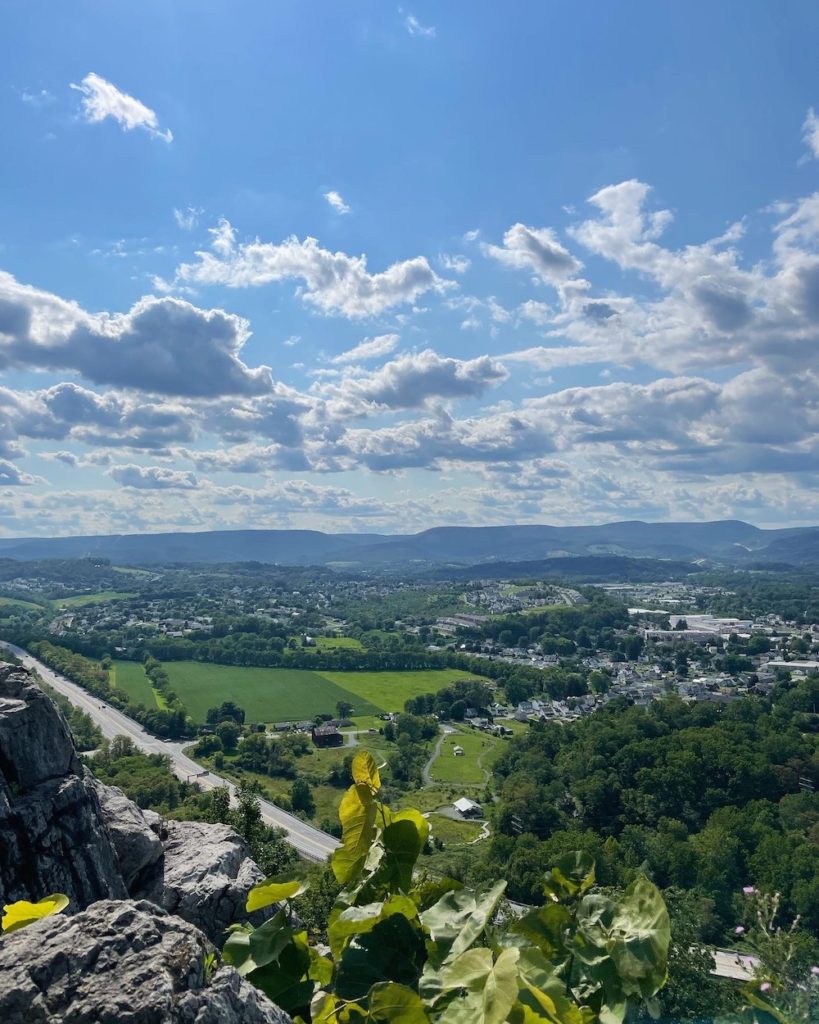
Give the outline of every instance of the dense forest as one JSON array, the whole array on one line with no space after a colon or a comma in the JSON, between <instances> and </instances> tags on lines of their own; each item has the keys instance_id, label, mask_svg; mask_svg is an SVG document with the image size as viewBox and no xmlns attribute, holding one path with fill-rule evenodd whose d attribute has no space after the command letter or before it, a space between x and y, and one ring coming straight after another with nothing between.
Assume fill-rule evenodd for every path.
<instances>
[{"instance_id":1,"label":"dense forest","mask_svg":"<svg viewBox=\"0 0 819 1024\"><path fill-rule=\"evenodd\" d=\"M819 679L779 686L770 700L747 698L726 707L687 704L672 696L643 710L615 700L594 715L568 726L556 723L537 724L509 745L494 769L499 797L495 812L496 832L474 872L489 879L504 870L510 879L510 896L528 903L536 898L547 865L566 850L582 848L595 855L602 878L609 884L626 884L642 865L662 888L675 886L703 896L711 910L706 936L717 941L735 921L735 894L747 884L782 893L785 908L799 915L809 928L819 931L819 797L812 790L819 782L819 749L816 738Z\"/></svg>"}]
</instances>

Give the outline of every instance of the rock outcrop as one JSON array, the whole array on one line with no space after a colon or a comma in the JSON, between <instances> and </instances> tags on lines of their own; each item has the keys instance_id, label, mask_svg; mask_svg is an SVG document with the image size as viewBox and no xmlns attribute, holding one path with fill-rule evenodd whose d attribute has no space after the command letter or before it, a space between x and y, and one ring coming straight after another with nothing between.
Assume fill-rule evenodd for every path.
<instances>
[{"instance_id":1,"label":"rock outcrop","mask_svg":"<svg viewBox=\"0 0 819 1024\"><path fill-rule=\"evenodd\" d=\"M250 857L246 843L227 825L192 822L163 822L156 813L141 810L118 789L95 781L79 764L69 730L59 710L35 684L26 670L0 665L0 904L26 899L35 901L55 891L69 896L69 913L74 913L103 898L145 898L201 928L212 941L221 945L227 925L245 917L244 906L249 888L264 877Z\"/></svg>"},{"instance_id":2,"label":"rock outcrop","mask_svg":"<svg viewBox=\"0 0 819 1024\"><path fill-rule=\"evenodd\" d=\"M229 826L189 821L169 821L164 824L168 834L164 846L163 871L155 886L146 888L142 894L200 928L215 942L222 943L227 925L246 916L244 908L249 889L263 879L263 873L249 857L246 844Z\"/></svg>"},{"instance_id":3,"label":"rock outcrop","mask_svg":"<svg viewBox=\"0 0 819 1024\"><path fill-rule=\"evenodd\" d=\"M113 844L104 820L96 791L88 784L75 752L70 732L59 710L32 681L27 671L3 665L0 669L0 860L0 904L23 899L35 900L55 891L66 893L74 907L84 907L96 900L128 896Z\"/></svg>"},{"instance_id":4,"label":"rock outcrop","mask_svg":"<svg viewBox=\"0 0 819 1024\"><path fill-rule=\"evenodd\" d=\"M291 1024L290 1018L230 968L221 967L207 985L205 959L210 948L200 930L146 902L101 901L74 917L50 917L6 936L0 943L0 1019L5 1024L248 1024Z\"/></svg>"}]
</instances>

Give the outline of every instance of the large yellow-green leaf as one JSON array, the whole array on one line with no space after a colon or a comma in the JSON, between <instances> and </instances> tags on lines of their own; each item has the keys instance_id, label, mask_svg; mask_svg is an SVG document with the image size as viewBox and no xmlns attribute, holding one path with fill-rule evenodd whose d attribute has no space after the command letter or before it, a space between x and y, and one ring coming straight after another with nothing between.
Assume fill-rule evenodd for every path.
<instances>
[{"instance_id":1,"label":"large yellow-green leaf","mask_svg":"<svg viewBox=\"0 0 819 1024\"><path fill-rule=\"evenodd\" d=\"M381 786L379 768L375 760L370 753L361 751L354 756L351 768L354 784L359 785L367 785L373 793L377 792Z\"/></svg>"},{"instance_id":2,"label":"large yellow-green leaf","mask_svg":"<svg viewBox=\"0 0 819 1024\"><path fill-rule=\"evenodd\" d=\"M249 892L246 904L246 909L248 913L262 909L282 901L297 896L306 891L308 887L307 883L298 879L280 881L274 878L269 878L255 886Z\"/></svg>"},{"instance_id":3,"label":"large yellow-green leaf","mask_svg":"<svg viewBox=\"0 0 819 1024\"><path fill-rule=\"evenodd\" d=\"M476 893L465 889L446 893L441 899L421 915L421 921L429 931L436 948L431 951L438 963L446 959L453 959L470 947L486 927L505 889L506 881L500 881L488 890Z\"/></svg>"},{"instance_id":4,"label":"large yellow-green leaf","mask_svg":"<svg viewBox=\"0 0 819 1024\"><path fill-rule=\"evenodd\" d=\"M334 853L332 859L332 867L337 880L343 884L353 878L363 865L376 835L376 822L377 804L368 785L364 784L356 784L349 788L342 799L339 809L339 816L342 826L342 845Z\"/></svg>"},{"instance_id":5,"label":"large yellow-green leaf","mask_svg":"<svg viewBox=\"0 0 819 1024\"><path fill-rule=\"evenodd\" d=\"M66 908L69 902L68 897L62 894L52 894L35 903L23 900L3 906L2 932L11 932L27 926L37 920L59 913Z\"/></svg>"},{"instance_id":6,"label":"large yellow-green leaf","mask_svg":"<svg viewBox=\"0 0 819 1024\"><path fill-rule=\"evenodd\" d=\"M406 986L393 982L375 984L369 992L369 1015L372 1020L386 1024L427 1024L428 1018L421 1000L415 991Z\"/></svg>"},{"instance_id":7,"label":"large yellow-green leaf","mask_svg":"<svg viewBox=\"0 0 819 1024\"><path fill-rule=\"evenodd\" d=\"M470 950L462 957L468 957L467 966L469 982L465 987L465 995L456 997L448 1004L438 1020L440 1024L503 1024L517 999L519 987L517 963L519 952L516 948L509 948L502 951L493 965L491 951L479 949ZM481 961L486 969L482 976L478 971Z\"/></svg>"},{"instance_id":8,"label":"large yellow-green leaf","mask_svg":"<svg viewBox=\"0 0 819 1024\"><path fill-rule=\"evenodd\" d=\"M544 887L546 895L556 899L583 895L595 882L595 863L591 855L583 851L575 851L566 854L559 858L546 876Z\"/></svg>"},{"instance_id":9,"label":"large yellow-green leaf","mask_svg":"<svg viewBox=\"0 0 819 1024\"><path fill-rule=\"evenodd\" d=\"M405 896L396 895L385 901L344 908L336 907L331 912L328 923L328 936L332 954L337 959L341 956L346 940L353 935L369 933L380 922L399 912L409 919L416 917L416 909L412 900Z\"/></svg>"}]
</instances>

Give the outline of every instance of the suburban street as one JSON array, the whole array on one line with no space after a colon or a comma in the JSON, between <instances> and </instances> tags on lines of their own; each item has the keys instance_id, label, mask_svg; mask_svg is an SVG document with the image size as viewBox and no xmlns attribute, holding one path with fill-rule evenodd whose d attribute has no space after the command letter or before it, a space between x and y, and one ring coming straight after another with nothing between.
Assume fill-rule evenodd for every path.
<instances>
[{"instance_id":1,"label":"suburban street","mask_svg":"<svg viewBox=\"0 0 819 1024\"><path fill-rule=\"evenodd\" d=\"M118 735L128 736L142 751L151 754L163 754L169 756L174 773L180 780L189 781L194 779L201 788L207 790L226 785L234 798L235 784L203 768L183 752L184 743L161 740L149 734L136 722L121 712L94 697L23 650L10 643L2 644L19 658L25 667L35 672L49 685L64 695L77 707L91 716L106 738L111 739ZM285 830L288 840L303 856L316 861L326 861L339 844L338 840L265 800L260 799L262 815L266 823Z\"/></svg>"}]
</instances>

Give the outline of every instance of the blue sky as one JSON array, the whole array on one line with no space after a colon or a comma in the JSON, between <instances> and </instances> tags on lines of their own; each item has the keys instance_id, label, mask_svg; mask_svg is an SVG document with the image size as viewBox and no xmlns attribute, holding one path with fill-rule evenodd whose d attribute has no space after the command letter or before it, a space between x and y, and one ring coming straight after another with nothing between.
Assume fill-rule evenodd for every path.
<instances>
[{"instance_id":1,"label":"blue sky","mask_svg":"<svg viewBox=\"0 0 819 1024\"><path fill-rule=\"evenodd\" d=\"M280 526L393 532L449 523L598 522L616 519L744 518L764 525L818 522L819 422L819 79L815 65L819 12L816 3L493 3L410 4L141 0L140 4L5 0L0 85L0 431L0 531L21 535Z\"/></svg>"}]
</instances>

